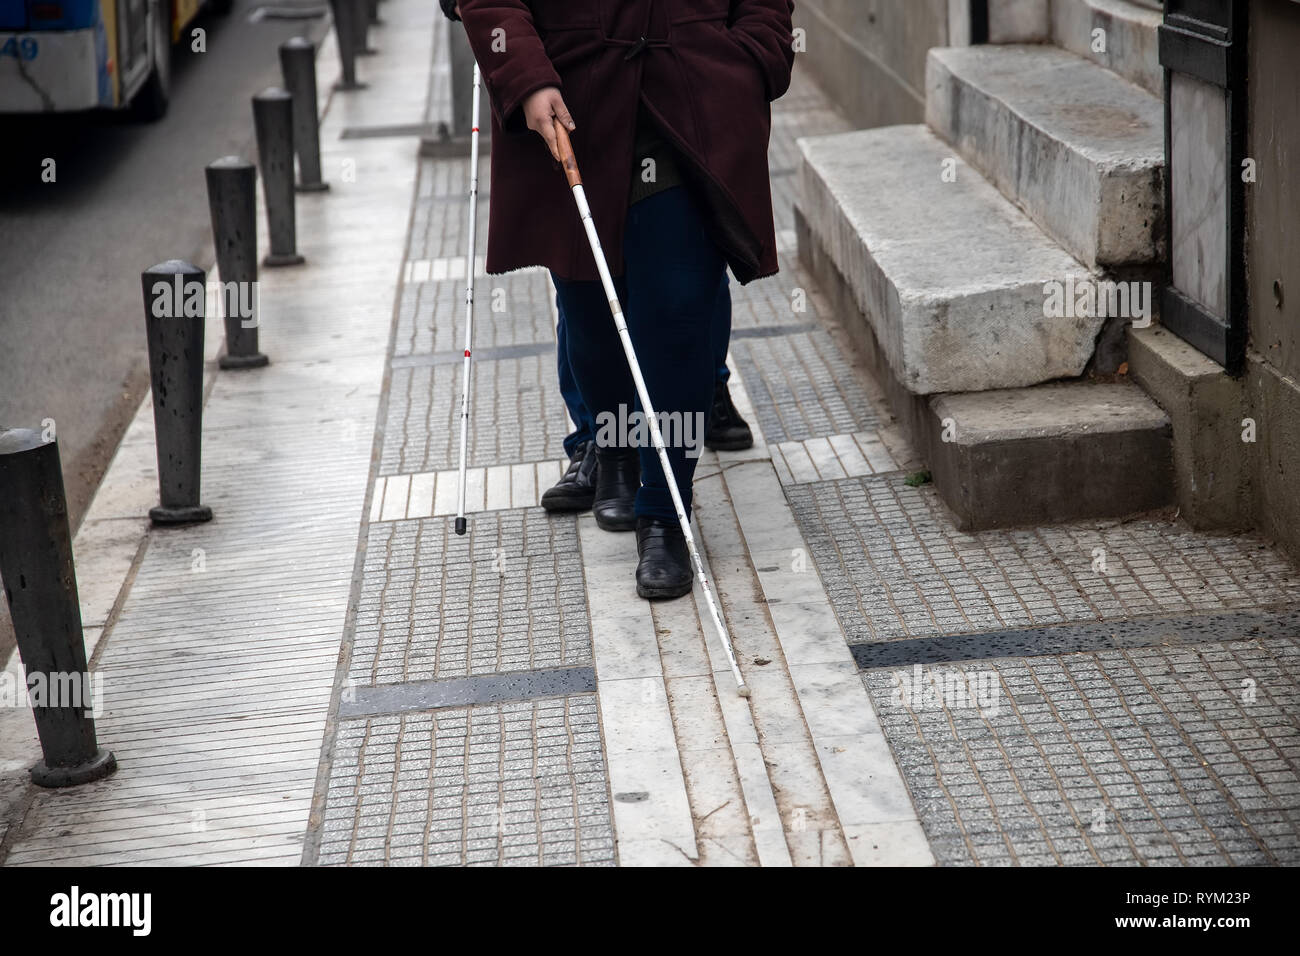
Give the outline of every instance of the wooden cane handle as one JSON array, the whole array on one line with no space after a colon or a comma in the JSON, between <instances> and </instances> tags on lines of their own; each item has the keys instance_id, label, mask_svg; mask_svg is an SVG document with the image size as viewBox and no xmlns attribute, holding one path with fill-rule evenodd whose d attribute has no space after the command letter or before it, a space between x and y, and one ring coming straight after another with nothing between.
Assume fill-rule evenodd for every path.
<instances>
[{"instance_id":1,"label":"wooden cane handle","mask_svg":"<svg viewBox=\"0 0 1300 956\"><path fill-rule=\"evenodd\" d=\"M557 117L552 117L553 125L556 136L560 161L565 173L570 188L582 184L582 179L568 132Z\"/></svg>"}]
</instances>

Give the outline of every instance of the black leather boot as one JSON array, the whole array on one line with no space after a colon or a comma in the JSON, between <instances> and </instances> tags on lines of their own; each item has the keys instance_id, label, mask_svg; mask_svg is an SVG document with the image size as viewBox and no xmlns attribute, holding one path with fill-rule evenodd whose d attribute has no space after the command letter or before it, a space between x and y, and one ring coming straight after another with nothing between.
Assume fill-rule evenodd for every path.
<instances>
[{"instance_id":1,"label":"black leather boot","mask_svg":"<svg viewBox=\"0 0 1300 956\"><path fill-rule=\"evenodd\" d=\"M720 381L715 383L714 395L706 428L704 444L709 449L721 451L736 451L751 448L753 444L753 437L751 429L735 407L732 401L727 383Z\"/></svg>"},{"instance_id":2,"label":"black leather boot","mask_svg":"<svg viewBox=\"0 0 1300 956\"><path fill-rule=\"evenodd\" d=\"M542 495L541 504L548 512L579 512L589 510L592 506L595 494L597 470L596 446L594 441L588 441L577 447L566 474L552 487Z\"/></svg>"},{"instance_id":3,"label":"black leather boot","mask_svg":"<svg viewBox=\"0 0 1300 956\"><path fill-rule=\"evenodd\" d=\"M634 511L635 498L640 486L640 459L637 449L598 449L596 453L597 461L597 478L592 508L597 524L603 529L609 531L632 531L637 527Z\"/></svg>"},{"instance_id":4,"label":"black leather boot","mask_svg":"<svg viewBox=\"0 0 1300 956\"><path fill-rule=\"evenodd\" d=\"M688 549L679 522L644 516L637 519L636 531L639 560L636 576L638 595L644 599L655 600L679 598L690 593L693 587L693 576Z\"/></svg>"}]
</instances>

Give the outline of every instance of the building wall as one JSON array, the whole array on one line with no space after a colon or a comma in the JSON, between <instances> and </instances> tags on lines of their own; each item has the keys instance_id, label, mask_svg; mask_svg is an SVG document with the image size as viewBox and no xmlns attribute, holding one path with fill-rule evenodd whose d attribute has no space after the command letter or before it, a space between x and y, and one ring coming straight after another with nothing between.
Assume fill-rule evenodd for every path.
<instances>
[{"instance_id":1,"label":"building wall","mask_svg":"<svg viewBox=\"0 0 1300 956\"><path fill-rule=\"evenodd\" d=\"M1257 525L1300 557L1300 87L1295 74L1295 56L1300 47L1300 4L1287 0L1255 0L1250 10L1248 152L1257 165L1255 183L1247 188L1247 259L1249 310L1249 359L1245 380L1251 415L1255 420L1259 439L1254 447L1254 509Z\"/></svg>"},{"instance_id":2,"label":"building wall","mask_svg":"<svg viewBox=\"0 0 1300 956\"><path fill-rule=\"evenodd\" d=\"M808 69L851 121L862 128L924 122L925 63L928 49L949 44L949 0L797 0L794 18L795 26L806 31L806 51L800 55L801 68Z\"/></svg>"}]
</instances>

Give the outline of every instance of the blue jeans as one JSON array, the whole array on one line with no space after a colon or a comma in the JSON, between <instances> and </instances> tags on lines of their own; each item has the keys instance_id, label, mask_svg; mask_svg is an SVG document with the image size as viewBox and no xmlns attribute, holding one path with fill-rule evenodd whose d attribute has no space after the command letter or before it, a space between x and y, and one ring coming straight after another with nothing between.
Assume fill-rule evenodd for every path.
<instances>
[{"instance_id":1,"label":"blue jeans","mask_svg":"<svg viewBox=\"0 0 1300 956\"><path fill-rule=\"evenodd\" d=\"M689 517L692 480L720 367L724 364L730 330L730 299L724 259L708 235L705 223L686 188L678 186L653 195L630 207L623 244L626 273L613 280L650 397L660 415L667 413L696 430L694 450L665 434L670 464ZM628 420L629 413L641 411L634 384L602 285L599 281L576 282L554 277L562 320L561 354L567 354L568 370L561 357L561 388L574 386L583 411L575 420L590 427L593 437L601 437L603 421ZM635 514L675 521L676 513L654 446L647 441L639 449L642 485L636 499ZM725 303L725 322L718 317Z\"/></svg>"},{"instance_id":2,"label":"blue jeans","mask_svg":"<svg viewBox=\"0 0 1300 956\"><path fill-rule=\"evenodd\" d=\"M583 401L568 358L565 312L557 292L557 360L560 391L572 421L576 423L575 430L564 439L564 451L571 459L580 445L593 439L596 433L592 417ZM732 320L732 306L729 287L729 278L724 268L714 315L713 342L715 347L716 381L724 383L729 380L730 371L726 363Z\"/></svg>"}]
</instances>

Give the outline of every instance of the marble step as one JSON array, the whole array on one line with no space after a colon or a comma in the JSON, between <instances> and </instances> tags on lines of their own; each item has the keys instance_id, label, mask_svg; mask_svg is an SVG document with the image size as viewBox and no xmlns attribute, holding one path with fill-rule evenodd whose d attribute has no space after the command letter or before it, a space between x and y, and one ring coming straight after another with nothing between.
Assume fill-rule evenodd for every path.
<instances>
[{"instance_id":1,"label":"marble step","mask_svg":"<svg viewBox=\"0 0 1300 956\"><path fill-rule=\"evenodd\" d=\"M1163 257L1164 183L1163 105L1161 100L1086 59L1049 45L1013 45L932 49L927 64L927 123L1066 249L1091 268L1146 264Z\"/></svg>"},{"instance_id":2,"label":"marble step","mask_svg":"<svg viewBox=\"0 0 1300 956\"><path fill-rule=\"evenodd\" d=\"M1051 39L1056 45L1089 59L1142 87L1155 96L1163 96L1164 77L1159 62L1157 32L1164 15L1150 3L1136 3L1129 0L1053 0L1051 7ZM1098 49L1098 38L1104 40L1104 49Z\"/></svg>"},{"instance_id":3,"label":"marble step","mask_svg":"<svg viewBox=\"0 0 1300 956\"><path fill-rule=\"evenodd\" d=\"M1071 382L1021 389L938 396L931 399L926 441L931 472L940 495L956 515L961 528L968 531L1124 516L1167 506L1174 501L1172 430L1169 418L1141 389L1130 383Z\"/></svg>"},{"instance_id":4,"label":"marble step","mask_svg":"<svg viewBox=\"0 0 1300 956\"><path fill-rule=\"evenodd\" d=\"M811 239L845 279L895 378L912 395L1019 387L1081 374L1092 356L1104 319L1093 317L1050 318L1045 303L1049 284L1090 278L1089 271L1053 241L1021 211L925 126L889 127L801 139L799 216L807 223Z\"/></svg>"}]
</instances>

